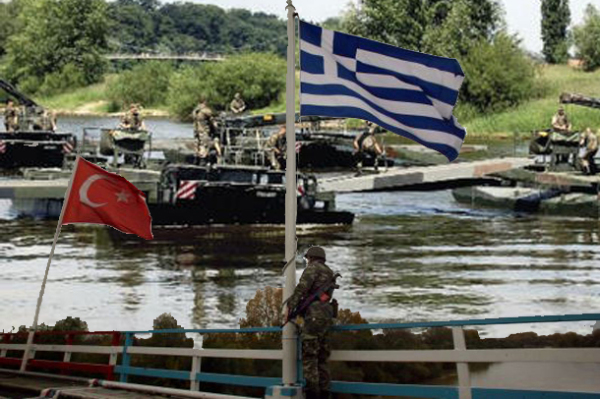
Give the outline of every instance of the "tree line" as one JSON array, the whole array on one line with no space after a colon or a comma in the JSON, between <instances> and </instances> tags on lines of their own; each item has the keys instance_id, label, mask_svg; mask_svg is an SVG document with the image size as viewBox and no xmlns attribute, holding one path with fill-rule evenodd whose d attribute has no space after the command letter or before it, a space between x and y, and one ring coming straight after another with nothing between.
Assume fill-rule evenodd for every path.
<instances>
[{"instance_id":1,"label":"tree line","mask_svg":"<svg viewBox=\"0 0 600 399\"><path fill-rule=\"evenodd\" d=\"M284 63L283 57L287 42L285 22L272 15L241 10L225 10L213 5L205 5L188 2L164 3L154 0L12 0L0 3L0 74L30 94L50 95L102 81L108 72L120 76L110 84L109 92L114 109L131 100L151 104L168 104L176 115L183 116L194 106L181 100L196 102L199 97L206 97L221 106L235 91L247 91L256 109L278 99L283 89ZM537 65L516 36L508 33L500 3L495 0L364 0L358 5L350 5L340 17L324 21L324 26L414 50L459 59L466 76L459 98L459 118L464 119L483 113L503 110L545 93L545 87L537 77ZM552 63L566 62L570 45L574 43L577 56L584 60L586 69L592 70L600 66L600 13L590 4L583 23L569 32L570 14L567 0L542 0L542 34L546 61ZM175 65L138 67L127 71L113 69L103 56L110 52L138 53L143 52L187 53L204 51L226 53L235 60L226 66L179 66ZM154 90L147 85L134 86L148 77L149 72L158 88ZM240 63L240 59L250 61L251 69ZM244 73L233 73L237 65Z\"/></svg>"}]
</instances>

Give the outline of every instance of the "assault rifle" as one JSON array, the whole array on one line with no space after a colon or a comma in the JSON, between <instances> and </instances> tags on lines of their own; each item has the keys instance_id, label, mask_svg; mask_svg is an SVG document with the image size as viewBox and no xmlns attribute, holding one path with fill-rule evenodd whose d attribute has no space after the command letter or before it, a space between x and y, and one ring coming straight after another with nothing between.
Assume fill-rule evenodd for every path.
<instances>
[{"instance_id":1,"label":"assault rifle","mask_svg":"<svg viewBox=\"0 0 600 399\"><path fill-rule=\"evenodd\" d=\"M308 307L311 304L316 300L320 300L324 302L328 301L330 298L326 292L331 288L340 288L336 283L337 278L342 276L338 273L335 273L331 280L319 288L314 292L310 294L294 309L289 309L286 319L281 327L283 328L286 324L304 312Z\"/></svg>"}]
</instances>

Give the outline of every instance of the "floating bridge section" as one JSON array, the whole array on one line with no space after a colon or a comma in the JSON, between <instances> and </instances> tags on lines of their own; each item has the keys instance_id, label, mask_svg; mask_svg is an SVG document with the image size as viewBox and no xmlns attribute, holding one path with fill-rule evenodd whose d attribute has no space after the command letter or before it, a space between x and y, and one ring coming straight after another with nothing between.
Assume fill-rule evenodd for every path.
<instances>
[{"instance_id":1,"label":"floating bridge section","mask_svg":"<svg viewBox=\"0 0 600 399\"><path fill-rule=\"evenodd\" d=\"M136 398L151 398L153 394L168 394L178 397L229 399L236 397L201 391L202 383L263 388L265 398L270 399L274 386L281 384L281 377L268 377L212 373L201 370L203 358L283 360L282 350L216 349L135 346L134 335L161 334L234 334L281 333L281 327L270 328L167 330L84 333L80 332L61 332L66 338L66 345L46 345L34 342L31 358L27 360L27 373L8 371L23 379L28 377L30 385L40 387L40 379L51 377L47 370L55 370L63 374L89 372L104 374L104 380L89 380L87 388L81 387L85 381L80 378L78 387L67 386L65 382L48 380L54 397L104 398L133 397L121 396L120 392L137 392ZM471 383L469 364L486 363L551 363L568 363L573 364L600 363L600 348L487 349L467 349L463 327L470 326L596 321L600 320L600 314L581 314L577 315L542 316L434 322L344 325L332 327L335 332L352 334L362 330L381 331L447 327L452 329L453 349L435 350L340 350L332 352L329 362L415 363L455 363L459 385L453 386L332 381L332 392L337 393L397 397L459 399L484 399L509 398L532 399L600 399L600 392L577 392L569 389L555 390L560 381L547 381L554 389L538 390L511 389L508 381L494 381L498 384L508 383L505 388L474 387ZM19 368L25 348L26 333L0 333L0 389L7 389L1 376L5 370ZM145 368L131 365L131 358L135 354L155 357L174 356L191 358L191 369L185 370ZM162 378L189 382L189 390L128 383L130 376ZM108 364L73 363L70 358L76 352L108 355ZM103 334L113 337L103 345L74 344L74 334ZM35 360L36 352L63 352L63 361ZM36 334L37 342L44 340L44 331ZM40 369L45 370L44 374L30 372ZM300 367L297 381L302 381ZM118 374L120 382L114 381Z\"/></svg>"},{"instance_id":2,"label":"floating bridge section","mask_svg":"<svg viewBox=\"0 0 600 399\"><path fill-rule=\"evenodd\" d=\"M440 188L458 181L481 179L488 175L523 167L533 164L534 160L527 158L498 158L472 162L455 163L435 166L384 169L379 173L366 173L360 176L351 173L335 175L330 177L324 176L319 179L319 191L341 193L395 190L421 186L436 185Z\"/></svg>"}]
</instances>

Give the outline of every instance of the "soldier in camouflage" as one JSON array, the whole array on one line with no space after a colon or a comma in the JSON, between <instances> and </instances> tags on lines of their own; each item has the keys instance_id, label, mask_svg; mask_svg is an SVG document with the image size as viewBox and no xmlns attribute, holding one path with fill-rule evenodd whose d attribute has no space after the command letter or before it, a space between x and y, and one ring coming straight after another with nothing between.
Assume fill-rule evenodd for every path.
<instances>
[{"instance_id":1,"label":"soldier in camouflage","mask_svg":"<svg viewBox=\"0 0 600 399\"><path fill-rule=\"evenodd\" d=\"M265 144L265 149L269 154L270 163L272 168L276 170L282 170L285 164L286 146L286 127L282 126L278 132L271 135Z\"/></svg>"},{"instance_id":2,"label":"soldier in camouflage","mask_svg":"<svg viewBox=\"0 0 600 399\"><path fill-rule=\"evenodd\" d=\"M563 134L570 134L572 126L565 112L563 107L559 107L557 113L553 116L552 121L552 127L555 132Z\"/></svg>"},{"instance_id":3,"label":"soldier in camouflage","mask_svg":"<svg viewBox=\"0 0 600 399\"><path fill-rule=\"evenodd\" d=\"M230 109L232 113L237 115L241 114L246 111L246 105L243 99L242 98L240 93L235 93L234 98L231 102L230 105Z\"/></svg>"},{"instance_id":4,"label":"soldier in camouflage","mask_svg":"<svg viewBox=\"0 0 600 399\"><path fill-rule=\"evenodd\" d=\"M8 99L6 107L4 111L4 124L6 132L15 132L18 127L18 112L14 104L13 100Z\"/></svg>"},{"instance_id":5,"label":"soldier in camouflage","mask_svg":"<svg viewBox=\"0 0 600 399\"><path fill-rule=\"evenodd\" d=\"M119 128L123 129L138 130L146 130L146 128L139 109L138 105L131 103L128 111L123 115Z\"/></svg>"},{"instance_id":6,"label":"soldier in camouflage","mask_svg":"<svg viewBox=\"0 0 600 399\"><path fill-rule=\"evenodd\" d=\"M301 331L302 347L303 374L306 381L305 391L306 399L325 399L330 397L330 373L326 362L330 355L329 330L333 324L333 320L337 315L337 302L332 297L335 286L335 274L325 263L326 258L324 250L320 247L310 247L305 255L307 265L294 292L288 301L288 309L292 310L297 308L312 295L323 290L305 309L302 313L304 324Z\"/></svg>"},{"instance_id":7,"label":"soldier in camouflage","mask_svg":"<svg viewBox=\"0 0 600 399\"><path fill-rule=\"evenodd\" d=\"M377 172L378 168L379 157L383 155L384 151L375 136L377 126L367 120L365 130L358 136L356 138L353 143L355 160L358 173L361 174L363 163L367 155L370 155L374 161L374 168Z\"/></svg>"},{"instance_id":8,"label":"soldier in camouflage","mask_svg":"<svg viewBox=\"0 0 600 399\"><path fill-rule=\"evenodd\" d=\"M595 175L597 172L597 167L595 163L595 156L598 151L598 141L597 137L589 127L584 131L581 137L580 142L580 147L583 147L583 153L581 157L581 165L584 173L588 175Z\"/></svg>"}]
</instances>

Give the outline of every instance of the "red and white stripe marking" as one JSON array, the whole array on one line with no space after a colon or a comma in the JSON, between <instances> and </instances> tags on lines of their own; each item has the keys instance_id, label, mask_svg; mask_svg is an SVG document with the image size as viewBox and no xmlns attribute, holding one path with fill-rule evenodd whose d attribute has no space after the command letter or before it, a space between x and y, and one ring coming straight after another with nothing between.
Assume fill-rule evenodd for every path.
<instances>
[{"instance_id":1,"label":"red and white stripe marking","mask_svg":"<svg viewBox=\"0 0 600 399\"><path fill-rule=\"evenodd\" d=\"M303 144L302 143L297 141L295 144L295 151L298 155L301 149Z\"/></svg>"},{"instance_id":2,"label":"red and white stripe marking","mask_svg":"<svg viewBox=\"0 0 600 399\"><path fill-rule=\"evenodd\" d=\"M179 188L176 194L176 199L182 199L191 200L195 199L196 190L199 185L199 181L189 180L181 180L180 183Z\"/></svg>"},{"instance_id":3,"label":"red and white stripe marking","mask_svg":"<svg viewBox=\"0 0 600 399\"><path fill-rule=\"evenodd\" d=\"M63 143L62 147L63 153L68 154L72 153L74 148L74 146L72 142L71 141L67 141Z\"/></svg>"},{"instance_id":4,"label":"red and white stripe marking","mask_svg":"<svg viewBox=\"0 0 600 399\"><path fill-rule=\"evenodd\" d=\"M302 183L299 183L297 186L297 196L300 197L305 195L305 191Z\"/></svg>"},{"instance_id":5,"label":"red and white stripe marking","mask_svg":"<svg viewBox=\"0 0 600 399\"><path fill-rule=\"evenodd\" d=\"M0 141L0 154L2 154L6 152L6 143L4 141Z\"/></svg>"}]
</instances>

